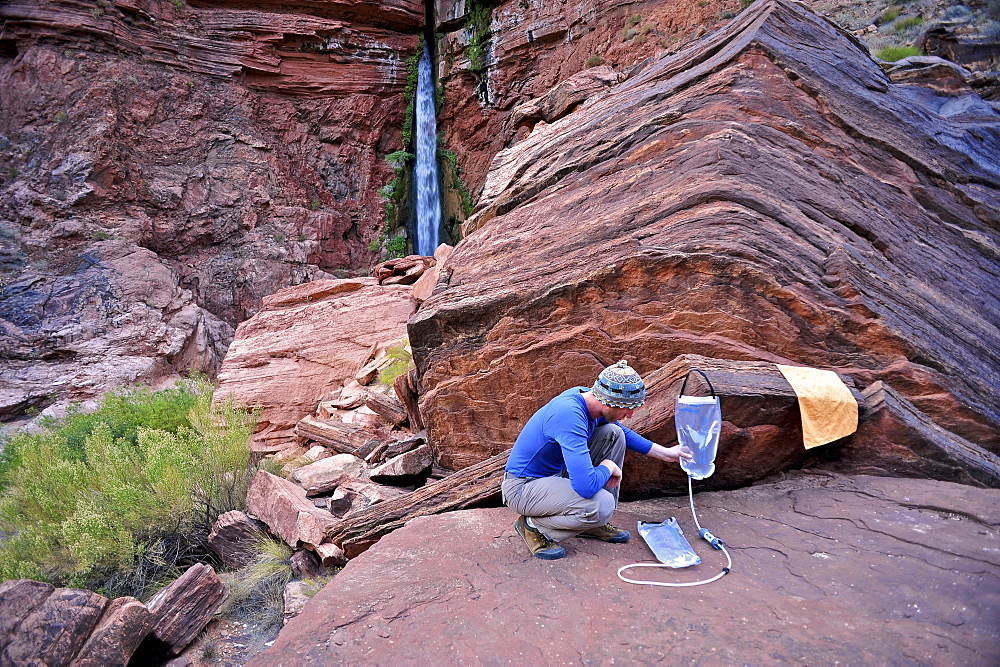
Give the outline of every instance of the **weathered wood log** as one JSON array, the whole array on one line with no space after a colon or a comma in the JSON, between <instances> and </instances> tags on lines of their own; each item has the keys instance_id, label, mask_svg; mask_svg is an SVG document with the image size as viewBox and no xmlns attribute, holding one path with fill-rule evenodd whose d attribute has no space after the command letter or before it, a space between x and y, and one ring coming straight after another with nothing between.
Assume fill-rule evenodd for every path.
<instances>
[{"instance_id":1,"label":"weathered wood log","mask_svg":"<svg viewBox=\"0 0 1000 667\"><path fill-rule=\"evenodd\" d=\"M384 454L384 458L387 459L403 454L425 444L426 440L426 432L422 431L405 439L388 443L388 446Z\"/></svg>"},{"instance_id":2,"label":"weathered wood log","mask_svg":"<svg viewBox=\"0 0 1000 667\"><path fill-rule=\"evenodd\" d=\"M396 427L401 426L406 423L408 419L408 415L407 411L402 403L394 397L378 392L371 391L367 393L365 397L365 404L389 424Z\"/></svg>"},{"instance_id":3,"label":"weathered wood log","mask_svg":"<svg viewBox=\"0 0 1000 667\"><path fill-rule=\"evenodd\" d=\"M863 391L868 408L868 418L859 425L858 431L841 446L821 452L815 466L837 471L887 476L931 478L979 487L1000 488L1000 457L979 446L939 426L909 401L881 381L877 381Z\"/></svg>"},{"instance_id":4,"label":"weathered wood log","mask_svg":"<svg viewBox=\"0 0 1000 667\"><path fill-rule=\"evenodd\" d=\"M356 513L348 515L327 530L327 539L342 547L349 558L362 553L381 537L416 517L465 508L499 493L508 452L503 452L414 491L404 497L388 500Z\"/></svg>"},{"instance_id":5,"label":"weathered wood log","mask_svg":"<svg viewBox=\"0 0 1000 667\"><path fill-rule=\"evenodd\" d=\"M361 447L371 438L371 434L365 431L360 427L342 422L322 420L310 415L305 417L298 422L295 428L296 435L306 440L313 441L342 453L356 454L357 450Z\"/></svg>"},{"instance_id":6,"label":"weathered wood log","mask_svg":"<svg viewBox=\"0 0 1000 667\"><path fill-rule=\"evenodd\" d=\"M424 429L418 406L418 396L414 387L415 383L412 377L416 370L412 369L405 373L399 376L393 381L393 388L395 393L405 410L412 428L419 431Z\"/></svg>"}]
</instances>

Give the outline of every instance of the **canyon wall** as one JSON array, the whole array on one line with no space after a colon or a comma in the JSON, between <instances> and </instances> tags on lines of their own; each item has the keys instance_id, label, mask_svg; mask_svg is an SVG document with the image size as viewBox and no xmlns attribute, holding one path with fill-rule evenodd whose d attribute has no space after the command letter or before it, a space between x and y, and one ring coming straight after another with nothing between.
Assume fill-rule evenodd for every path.
<instances>
[{"instance_id":1,"label":"canyon wall","mask_svg":"<svg viewBox=\"0 0 1000 667\"><path fill-rule=\"evenodd\" d=\"M73 0L13 0L0 5L0 400L0 420L63 398L83 398L122 384L157 381L193 369L215 374L238 323L258 311L262 297L290 284L365 271L375 257L369 246L384 227L384 204L377 191L394 176L383 155L401 148L407 59L414 51L425 20L423 3L413 0L274 3L144 0L77 2Z\"/></svg>"},{"instance_id":2,"label":"canyon wall","mask_svg":"<svg viewBox=\"0 0 1000 667\"><path fill-rule=\"evenodd\" d=\"M861 388L881 379L942 426L996 453L1000 449L1000 308L995 287L1000 277L1000 116L956 76L947 84L893 83L855 38L795 2L757 2L730 24L678 53L654 58L622 72L621 81L592 94L550 123L540 122L494 159L467 235L442 268L443 282L410 322L410 338L423 388L421 406L437 456L444 466L462 467L508 448L530 413L566 386L591 384L601 367L624 357L646 375L683 353L829 368L851 376Z\"/></svg>"},{"instance_id":3,"label":"canyon wall","mask_svg":"<svg viewBox=\"0 0 1000 667\"><path fill-rule=\"evenodd\" d=\"M544 94L571 75L599 64L621 70L655 56L673 52L688 42L721 25L740 10L740 0L665 3L661 0L635 1L599 0L583 3L567 1L517 0L495 3L460 0L434 0L439 52L438 74L445 101L438 118L444 143L457 153L468 189L478 196L494 155L530 130L537 121L551 122L556 118L515 114L517 107ZM476 16L489 16L477 22Z\"/></svg>"}]
</instances>

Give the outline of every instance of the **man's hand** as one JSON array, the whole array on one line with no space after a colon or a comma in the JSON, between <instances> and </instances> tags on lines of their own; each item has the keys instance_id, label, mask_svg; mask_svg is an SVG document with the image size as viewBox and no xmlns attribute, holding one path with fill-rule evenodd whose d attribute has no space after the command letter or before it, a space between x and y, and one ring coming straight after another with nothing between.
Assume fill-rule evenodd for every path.
<instances>
[{"instance_id":1,"label":"man's hand","mask_svg":"<svg viewBox=\"0 0 1000 667\"><path fill-rule=\"evenodd\" d=\"M622 476L622 472L619 466L613 461L609 459L605 459L598 465L602 465L608 468L611 472L611 476L605 486L612 488L617 487L621 484Z\"/></svg>"},{"instance_id":2,"label":"man's hand","mask_svg":"<svg viewBox=\"0 0 1000 667\"><path fill-rule=\"evenodd\" d=\"M654 443L647 455L660 460L668 462L675 462L681 459L692 459L693 455L688 448L678 444L673 447L667 448Z\"/></svg>"}]
</instances>

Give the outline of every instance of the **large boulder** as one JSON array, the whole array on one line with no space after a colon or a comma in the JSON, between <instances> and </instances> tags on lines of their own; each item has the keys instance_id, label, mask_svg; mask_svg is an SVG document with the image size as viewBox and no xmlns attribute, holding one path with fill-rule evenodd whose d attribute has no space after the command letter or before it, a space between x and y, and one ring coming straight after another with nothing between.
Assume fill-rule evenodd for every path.
<instances>
[{"instance_id":1,"label":"large boulder","mask_svg":"<svg viewBox=\"0 0 1000 667\"><path fill-rule=\"evenodd\" d=\"M261 451L275 450L295 443L294 427L302 418L313 414L324 396L351 383L356 372L370 360L374 348L384 349L404 336L407 321L415 309L411 285L380 285L374 277L338 280L321 280L285 289L265 298L263 311L239 325L222 367L215 396L219 401L233 396L237 401L260 408L257 432L254 437L254 447Z\"/></svg>"},{"instance_id":2,"label":"large boulder","mask_svg":"<svg viewBox=\"0 0 1000 667\"><path fill-rule=\"evenodd\" d=\"M123 597L110 601L97 625L73 662L74 667L99 667L109 665L127 665L133 654L152 628L154 621L153 613L137 599L130 597Z\"/></svg>"},{"instance_id":3,"label":"large boulder","mask_svg":"<svg viewBox=\"0 0 1000 667\"><path fill-rule=\"evenodd\" d=\"M631 543L618 545L579 538L563 541L569 555L558 561L532 559L513 526L516 515L506 508L470 510L414 519L353 560L281 632L274 645L250 663L256 665L326 664L342 661L392 663L658 663L765 664L806 662L820 664L891 664L902 663L995 664L1000 658L996 619L1000 613L1000 561L995 557L1000 519L1000 490L980 489L939 481L796 473L782 481L738 490L696 494L699 521L727 543L733 559L732 571L714 584L672 589L623 583L615 575L620 566L656 560L635 532ZM686 497L622 504L612 520L632 530L638 520L659 522L676 515L704 563L685 570L632 570L629 576L686 583L716 575L726 563L725 556L697 538Z\"/></svg>"},{"instance_id":4,"label":"large boulder","mask_svg":"<svg viewBox=\"0 0 1000 667\"><path fill-rule=\"evenodd\" d=\"M307 499L305 489L293 483L270 474L265 471L259 471L252 480L247 493L247 506L249 511L266 524L272 533L294 548L302 547L313 549L324 541L327 529L336 523L336 519L330 512L318 508Z\"/></svg>"},{"instance_id":5,"label":"large boulder","mask_svg":"<svg viewBox=\"0 0 1000 667\"><path fill-rule=\"evenodd\" d=\"M755 4L722 30L671 57L661 57L631 71L626 80L549 125L539 125L525 138L496 156L467 236L440 269L451 281L426 300L408 327L422 390L420 406L437 459L446 467L459 468L508 449L530 414L567 386L591 384L602 367L624 357L645 375L687 352L722 359L772 362L834 370L852 377L859 390L880 379L941 426L993 452L1000 451L1000 295L995 288L1000 246L1000 116L979 112L945 118L936 113L947 100L913 86L893 84L854 38L795 2L769 1Z\"/></svg>"},{"instance_id":6,"label":"large boulder","mask_svg":"<svg viewBox=\"0 0 1000 667\"><path fill-rule=\"evenodd\" d=\"M36 586L17 581L14 590L8 588L0 591L0 598L9 598L8 594L25 595L26 607L35 606L31 612L21 618L15 632L4 640L10 639L0 656L2 664L69 664L83 646L108 604L108 599L92 591L64 588L55 589L39 601L34 594L42 591ZM16 607L10 615L16 618L22 615Z\"/></svg>"},{"instance_id":7,"label":"large boulder","mask_svg":"<svg viewBox=\"0 0 1000 667\"><path fill-rule=\"evenodd\" d=\"M158 646L162 646L168 654L177 655L197 636L220 608L228 595L228 591L219 579L212 567L199 563L190 567L177 579L156 593L146 605L152 616L150 631Z\"/></svg>"}]
</instances>

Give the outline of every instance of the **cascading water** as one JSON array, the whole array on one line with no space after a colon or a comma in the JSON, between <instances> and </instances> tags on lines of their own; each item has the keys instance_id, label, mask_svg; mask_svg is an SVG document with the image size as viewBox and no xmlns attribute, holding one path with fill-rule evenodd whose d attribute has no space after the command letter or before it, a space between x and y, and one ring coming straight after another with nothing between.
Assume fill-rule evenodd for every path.
<instances>
[{"instance_id":1,"label":"cascading water","mask_svg":"<svg viewBox=\"0 0 1000 667\"><path fill-rule=\"evenodd\" d=\"M435 90L432 78L432 70L429 47L425 41L423 53L418 65L418 82L416 94L416 150L415 185L417 197L415 235L416 254L427 256L433 255L437 246L441 216L441 205L436 154L437 150L437 139L434 96Z\"/></svg>"}]
</instances>

